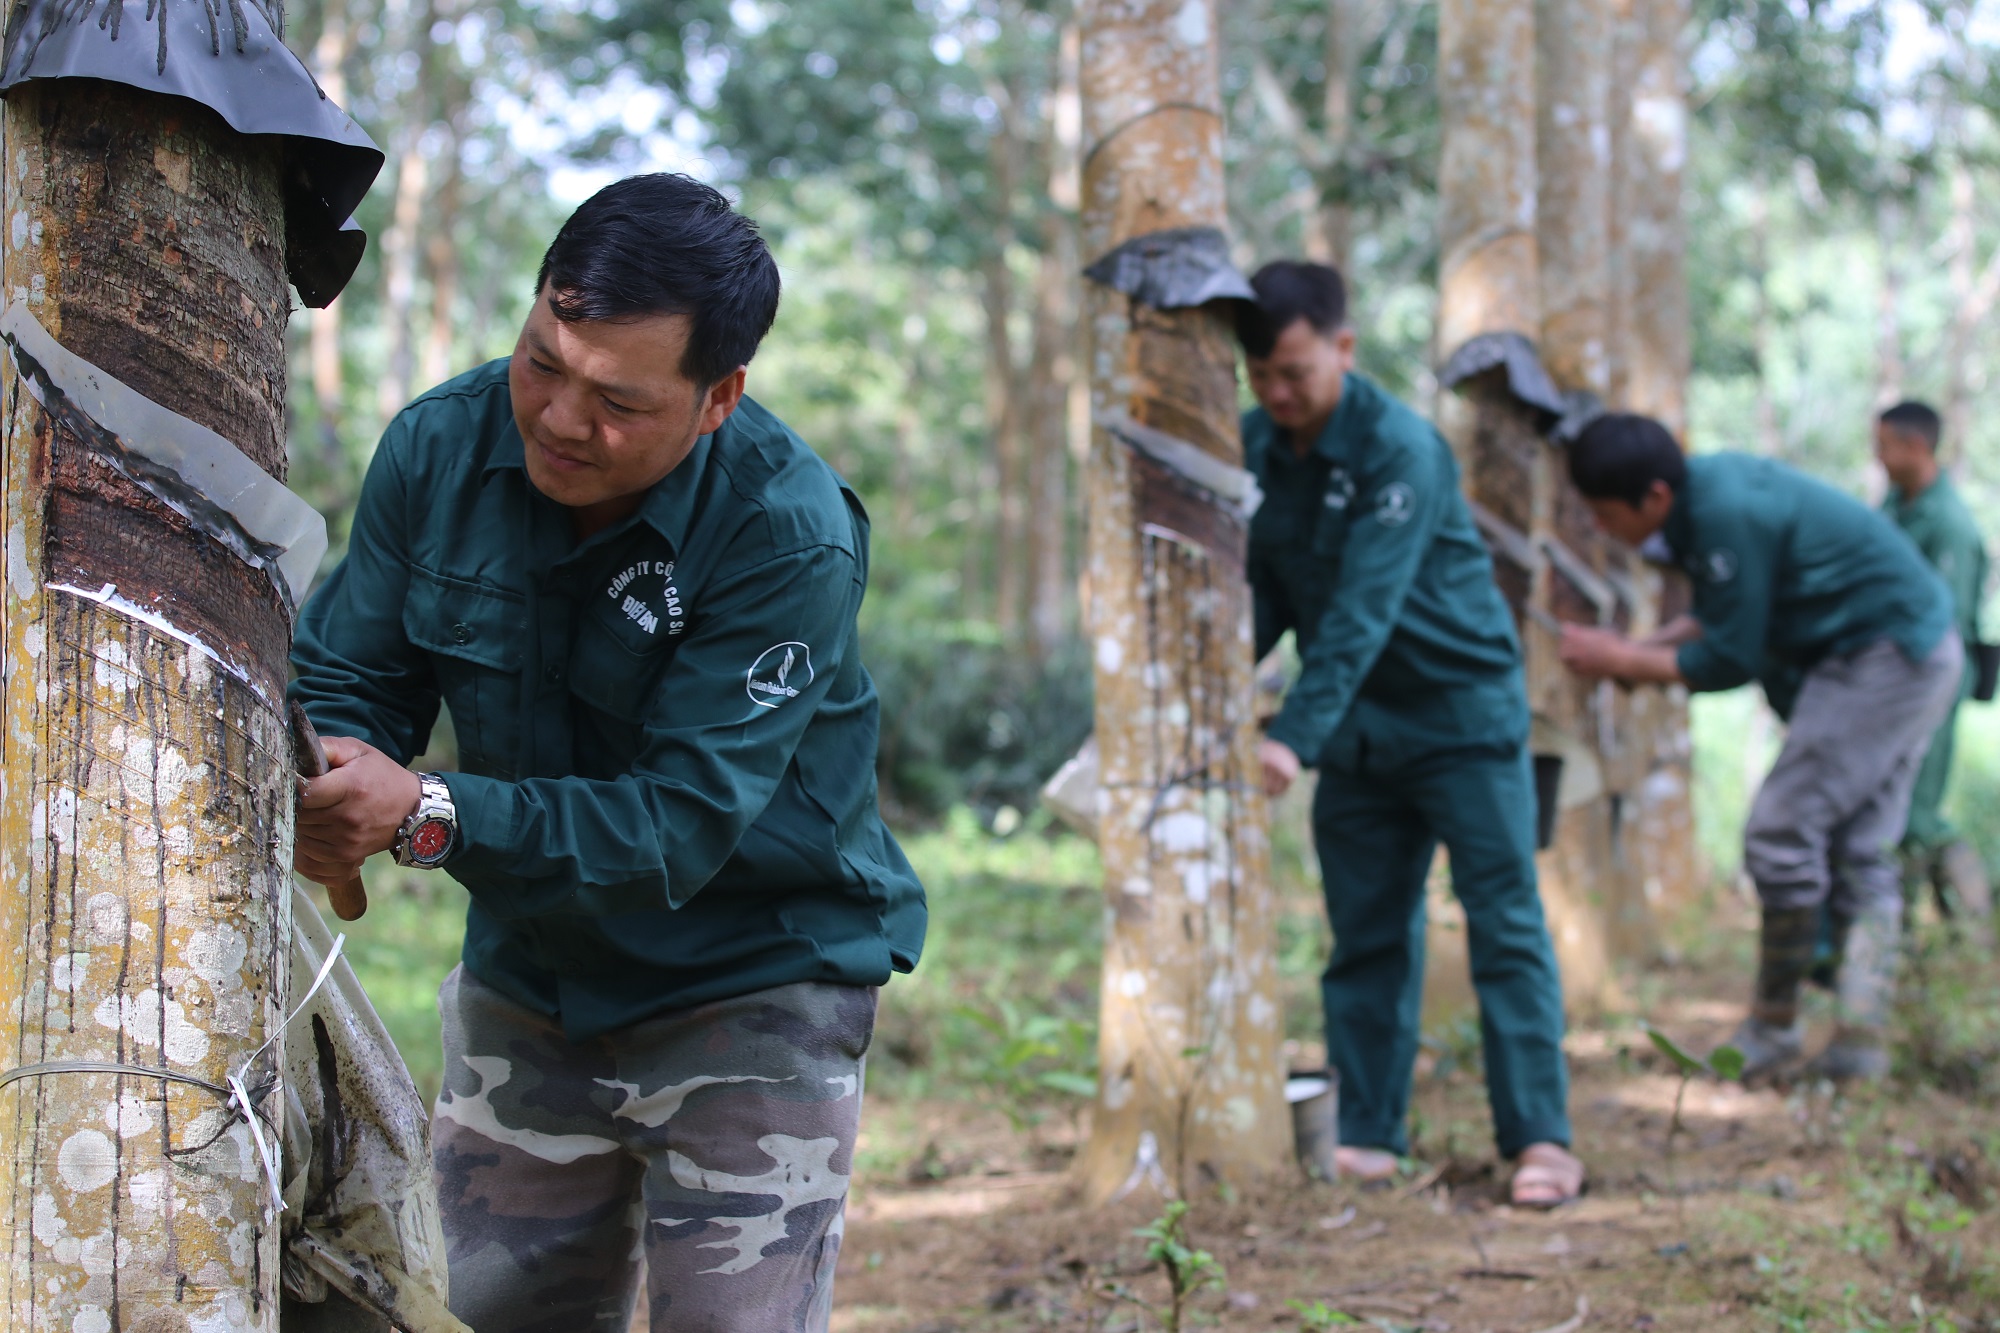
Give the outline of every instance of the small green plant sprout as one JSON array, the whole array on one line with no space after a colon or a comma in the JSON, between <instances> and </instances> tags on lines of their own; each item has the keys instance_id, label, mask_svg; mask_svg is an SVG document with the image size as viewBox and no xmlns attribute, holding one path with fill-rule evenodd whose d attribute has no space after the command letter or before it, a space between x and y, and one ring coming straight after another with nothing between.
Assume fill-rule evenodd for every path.
<instances>
[{"instance_id":1,"label":"small green plant sprout","mask_svg":"<svg viewBox=\"0 0 2000 1333\"><path fill-rule=\"evenodd\" d=\"M1690 1082L1699 1075L1707 1074L1723 1081L1732 1081L1741 1078L1746 1058L1738 1048L1726 1045L1717 1048L1706 1061L1693 1056L1652 1025L1642 1023L1642 1028L1656 1048L1670 1060L1680 1076L1668 1132L1668 1147L1670 1154L1676 1136L1685 1131L1682 1113L1685 1092Z\"/></svg>"},{"instance_id":2,"label":"small green plant sprout","mask_svg":"<svg viewBox=\"0 0 2000 1333\"><path fill-rule=\"evenodd\" d=\"M1161 1216L1132 1234L1147 1242L1145 1259L1161 1266L1169 1282L1169 1304L1157 1312L1167 1333L1180 1333L1189 1300L1202 1290L1224 1287L1226 1278L1223 1267L1213 1255L1192 1245L1186 1232L1186 1219L1190 1207L1184 1200L1168 1202Z\"/></svg>"},{"instance_id":3,"label":"small green plant sprout","mask_svg":"<svg viewBox=\"0 0 2000 1333\"><path fill-rule=\"evenodd\" d=\"M1286 1302L1298 1315L1300 1328L1306 1333L1323 1333L1327 1330L1364 1325L1363 1321L1338 1309L1328 1306L1324 1301L1316 1300L1309 1303L1295 1299Z\"/></svg>"},{"instance_id":4,"label":"small green plant sprout","mask_svg":"<svg viewBox=\"0 0 2000 1333\"><path fill-rule=\"evenodd\" d=\"M1686 1129L1682 1116L1685 1095L1690 1082L1698 1075L1709 1074L1726 1082L1741 1078L1745 1058L1739 1049L1727 1045L1717 1048L1706 1061L1685 1051L1670 1038L1648 1023L1641 1026L1655 1047L1671 1061L1680 1076L1664 1146L1664 1156L1668 1174L1673 1179L1677 1212L1685 1223L1685 1192L1679 1187L1676 1157L1676 1139Z\"/></svg>"},{"instance_id":5,"label":"small green plant sprout","mask_svg":"<svg viewBox=\"0 0 2000 1333\"><path fill-rule=\"evenodd\" d=\"M974 1076L998 1094L1000 1106L1017 1132L1032 1135L1044 1116L1044 1105L1052 1093L1064 1098L1090 1099L1097 1094L1096 1079L1089 1069L1094 1059L1095 1034L1089 1024L1045 1014L1022 1014L1016 1006L1003 998L992 1012L969 1005L958 1006L957 1014L980 1029L983 1038L975 1044Z\"/></svg>"}]
</instances>

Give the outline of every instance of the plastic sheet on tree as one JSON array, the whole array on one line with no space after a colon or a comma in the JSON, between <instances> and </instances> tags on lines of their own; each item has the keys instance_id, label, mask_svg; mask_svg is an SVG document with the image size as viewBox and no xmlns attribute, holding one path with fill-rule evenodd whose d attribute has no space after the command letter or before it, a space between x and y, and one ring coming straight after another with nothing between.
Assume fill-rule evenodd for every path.
<instances>
[{"instance_id":1,"label":"plastic sheet on tree","mask_svg":"<svg viewBox=\"0 0 2000 1333\"><path fill-rule=\"evenodd\" d=\"M397 1328L405 1333L470 1333L449 1311L445 1244L431 1167L427 1115L406 1066L343 956L289 1027L285 1056L283 1267L283 1333ZM332 936L309 895L293 888L290 974L295 1005L334 947Z\"/></svg>"},{"instance_id":2,"label":"plastic sheet on tree","mask_svg":"<svg viewBox=\"0 0 2000 1333\"><path fill-rule=\"evenodd\" d=\"M279 136L285 141L284 196L288 277L306 305L320 308L330 303L353 275L365 246L365 236L350 219L384 163L384 155L361 128L324 94L302 62L284 45L270 15L249 0L150 0L144 7L117 0L21 0L8 17L0 69L0 95L32 79L94 78L194 101L211 108L241 134Z\"/></svg>"},{"instance_id":3,"label":"plastic sheet on tree","mask_svg":"<svg viewBox=\"0 0 2000 1333\"><path fill-rule=\"evenodd\" d=\"M1142 532L1201 552L1240 574L1246 563L1248 521L1263 499L1253 474L1210 455L1192 443L1137 422L1120 412L1101 415L1097 423L1130 448L1135 514Z\"/></svg>"},{"instance_id":4,"label":"plastic sheet on tree","mask_svg":"<svg viewBox=\"0 0 2000 1333\"><path fill-rule=\"evenodd\" d=\"M1570 407L1542 365L1531 339L1512 331L1482 334L1468 340L1451 354L1439 376L1447 389L1496 369L1504 370L1508 392L1519 402L1558 421L1566 415Z\"/></svg>"},{"instance_id":5,"label":"plastic sheet on tree","mask_svg":"<svg viewBox=\"0 0 2000 1333\"><path fill-rule=\"evenodd\" d=\"M1596 394L1586 390L1573 390L1562 393L1564 412L1550 432L1550 438L1556 443L1565 447L1574 442L1586 427L1606 413L1607 407Z\"/></svg>"},{"instance_id":6,"label":"plastic sheet on tree","mask_svg":"<svg viewBox=\"0 0 2000 1333\"><path fill-rule=\"evenodd\" d=\"M32 394L48 414L70 416L75 436L116 469L246 562L269 573L288 611L297 612L328 546L324 519L311 505L267 473L222 435L163 407L59 345L23 302L15 301L0 316L0 337Z\"/></svg>"},{"instance_id":7,"label":"plastic sheet on tree","mask_svg":"<svg viewBox=\"0 0 2000 1333\"><path fill-rule=\"evenodd\" d=\"M1256 300L1252 287L1230 258L1228 239L1220 229L1209 227L1166 229L1129 239L1083 269L1085 277L1161 310L1193 308L1218 300Z\"/></svg>"}]
</instances>

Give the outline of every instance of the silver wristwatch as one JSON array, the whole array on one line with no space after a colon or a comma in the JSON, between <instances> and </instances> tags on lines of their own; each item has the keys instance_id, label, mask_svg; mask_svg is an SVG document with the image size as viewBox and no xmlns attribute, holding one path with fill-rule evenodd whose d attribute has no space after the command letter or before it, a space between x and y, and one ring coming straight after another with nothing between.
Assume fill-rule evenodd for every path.
<instances>
[{"instance_id":1,"label":"silver wristwatch","mask_svg":"<svg viewBox=\"0 0 2000 1333\"><path fill-rule=\"evenodd\" d=\"M393 843L393 855L398 865L423 869L435 869L456 850L459 844L459 828L454 804L448 787L438 774L420 773L420 798L415 808L402 824Z\"/></svg>"}]
</instances>

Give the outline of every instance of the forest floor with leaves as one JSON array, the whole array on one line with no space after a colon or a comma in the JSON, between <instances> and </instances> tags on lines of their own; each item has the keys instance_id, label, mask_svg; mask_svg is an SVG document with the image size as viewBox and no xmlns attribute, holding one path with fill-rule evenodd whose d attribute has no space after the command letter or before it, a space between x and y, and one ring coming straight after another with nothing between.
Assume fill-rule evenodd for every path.
<instances>
[{"instance_id":1,"label":"forest floor with leaves","mask_svg":"<svg viewBox=\"0 0 2000 1333\"><path fill-rule=\"evenodd\" d=\"M1576 1333L1588 1329L2000 1330L2000 1117L1992 1110L2000 999L1992 956L1933 927L1912 956L1894 1081L1882 1088L1841 1094L1826 1085L1753 1090L1703 1077L1688 1083L1674 1129L1680 1074L1631 1017L1575 1028L1570 1038L1577 1147L1592 1171L1589 1191L1579 1203L1547 1214L1507 1206L1504 1174L1485 1138L1488 1122L1473 1041L1428 1043L1417 1082L1415 1154L1402 1181L1382 1190L1289 1181L1242 1193L1198 1185L1187 1200L1186 1241L1216 1263L1188 1304L1182 1327L1425 1330L1441 1333ZM1027 1135L1001 1115L960 1099L889 1097L870 1104L841 1260L835 1333L950 1333L1038 1328L1136 1332L1169 1327L1169 1279L1137 1233L1162 1212L1158 1198L1089 1210L1075 1201L1061 1166L1082 1126L1053 1120ZM1636 977L1633 990L1650 1022L1690 1051L1712 1048L1739 1018L1748 968L1743 932L1721 930L1708 954ZM1823 1040L1830 1017L1823 997L1812 1002L1815 1037Z\"/></svg>"}]
</instances>

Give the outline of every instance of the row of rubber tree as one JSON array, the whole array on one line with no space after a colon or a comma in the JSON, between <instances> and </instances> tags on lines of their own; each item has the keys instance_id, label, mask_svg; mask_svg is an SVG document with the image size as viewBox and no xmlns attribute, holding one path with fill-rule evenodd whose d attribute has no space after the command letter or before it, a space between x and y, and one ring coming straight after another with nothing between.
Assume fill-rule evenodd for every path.
<instances>
[{"instance_id":1,"label":"row of rubber tree","mask_svg":"<svg viewBox=\"0 0 2000 1333\"><path fill-rule=\"evenodd\" d=\"M1543 892L1574 1009L1610 998L1613 958L1652 951L1661 917L1685 902L1693 883L1686 702L1678 693L1578 687L1555 661L1562 620L1647 628L1685 593L1595 535L1559 464L1563 430L1604 405L1646 412L1683 431L1690 342L1681 192L1686 146L1685 3L1674 0L1446 0L1438 6L1440 289L1434 357L1450 394L1439 412L1525 640L1537 754L1562 762L1552 842L1541 858ZM1206 1179L1239 1181L1291 1170L1266 809L1257 789L1247 599L1240 577L1241 526L1224 483L1209 479L1209 515L1190 521L1187 496L1206 470L1186 465L1185 450L1240 469L1235 362L1225 299L1182 306L1165 284L1118 280L1119 265L1097 263L1085 292L1094 427L1088 465L1087 631L1093 646L1100 773L1097 812L1108 908L1101 1009L1099 1094L1079 1172L1091 1197L1112 1199L1142 1188L1181 1194ZM1199 2L1081 5L1082 251L1141 272L1147 252L1194 254L1196 234L1226 227L1216 23ZM1434 970L1464 972L1463 954L1434 932ZM1347 240L1338 211L1326 220L1329 241Z\"/></svg>"}]
</instances>

